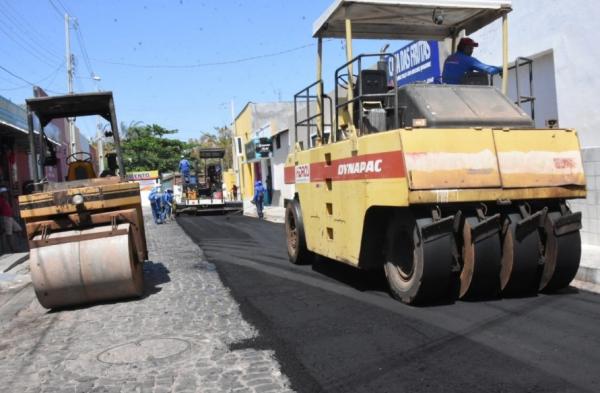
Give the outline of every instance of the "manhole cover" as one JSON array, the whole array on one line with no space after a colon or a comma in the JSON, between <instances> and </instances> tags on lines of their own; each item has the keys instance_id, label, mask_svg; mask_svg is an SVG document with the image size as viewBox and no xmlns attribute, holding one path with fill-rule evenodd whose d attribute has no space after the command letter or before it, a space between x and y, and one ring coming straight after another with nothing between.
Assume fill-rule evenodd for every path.
<instances>
[{"instance_id":1,"label":"manhole cover","mask_svg":"<svg viewBox=\"0 0 600 393\"><path fill-rule=\"evenodd\" d=\"M190 346L189 342L181 339L171 338L159 338L155 339L145 339L130 343L120 345L107 350L98 355L98 360L105 363L114 364L121 364L136 363L162 359L174 356L187 350Z\"/></svg>"}]
</instances>

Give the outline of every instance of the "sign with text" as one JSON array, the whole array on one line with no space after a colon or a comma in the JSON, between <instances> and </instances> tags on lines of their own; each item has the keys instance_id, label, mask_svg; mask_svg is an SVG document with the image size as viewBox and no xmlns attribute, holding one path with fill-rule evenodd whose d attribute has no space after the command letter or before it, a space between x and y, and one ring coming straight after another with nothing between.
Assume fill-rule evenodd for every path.
<instances>
[{"instance_id":1,"label":"sign with text","mask_svg":"<svg viewBox=\"0 0 600 393\"><path fill-rule=\"evenodd\" d=\"M158 178L159 177L158 170L153 170L149 171L129 172L127 174L127 179L131 181L149 180L153 180Z\"/></svg>"},{"instance_id":2,"label":"sign with text","mask_svg":"<svg viewBox=\"0 0 600 393\"><path fill-rule=\"evenodd\" d=\"M247 162L259 160L263 158L268 158L271 156L272 148L272 138L262 137L260 138L255 138L245 145L246 158Z\"/></svg>"},{"instance_id":3,"label":"sign with text","mask_svg":"<svg viewBox=\"0 0 600 393\"><path fill-rule=\"evenodd\" d=\"M437 41L414 41L394 53L395 61L397 69L397 85L400 86L411 83L417 82L432 83L436 81L441 75L439 56L439 47ZM393 79L394 72L393 67L393 62L388 61L388 71L390 79Z\"/></svg>"}]
</instances>

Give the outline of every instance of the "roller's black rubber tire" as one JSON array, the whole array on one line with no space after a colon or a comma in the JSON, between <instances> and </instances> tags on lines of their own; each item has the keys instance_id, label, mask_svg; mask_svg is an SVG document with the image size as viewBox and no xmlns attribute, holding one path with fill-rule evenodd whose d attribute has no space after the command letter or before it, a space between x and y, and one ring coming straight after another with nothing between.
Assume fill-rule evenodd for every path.
<instances>
[{"instance_id":1,"label":"roller's black rubber tire","mask_svg":"<svg viewBox=\"0 0 600 393\"><path fill-rule=\"evenodd\" d=\"M539 288L542 292L554 292L566 288L575 277L580 264L581 252L581 240L579 231L572 232L559 236L555 235L553 223L561 216L561 212L548 212L544 227L545 240L544 245L544 266Z\"/></svg>"},{"instance_id":2,"label":"roller's black rubber tire","mask_svg":"<svg viewBox=\"0 0 600 393\"><path fill-rule=\"evenodd\" d=\"M432 219L408 220L392 219L388 228L386 240L384 269L392 296L397 299L407 304L416 305L423 305L447 301L451 295L454 277L452 272L454 239L452 235L442 236L435 240L424 243L421 239L421 234L419 228L432 222Z\"/></svg>"},{"instance_id":3,"label":"roller's black rubber tire","mask_svg":"<svg viewBox=\"0 0 600 393\"><path fill-rule=\"evenodd\" d=\"M287 248L289 259L292 263L299 265L306 264L312 264L315 258L315 254L307 248L306 238L305 233L300 205L296 199L287 204L285 214L285 225L287 244Z\"/></svg>"},{"instance_id":4,"label":"roller's black rubber tire","mask_svg":"<svg viewBox=\"0 0 600 393\"><path fill-rule=\"evenodd\" d=\"M487 299L497 297L500 291L501 251L501 244L500 233L496 233L474 244L471 239L471 228L478 224L478 219L475 217L467 217L463 229L463 238L462 257L463 265L460 277L460 286L459 297L462 299Z\"/></svg>"},{"instance_id":5,"label":"roller's black rubber tire","mask_svg":"<svg viewBox=\"0 0 600 393\"><path fill-rule=\"evenodd\" d=\"M537 294L541 275L540 262L541 257L540 248L540 238L537 229L519 238L517 231L517 224L521 219L521 215L517 213L511 213L507 215L508 223L508 227L503 239L502 267L501 272L501 283L502 295L511 297L526 296L531 296Z\"/></svg>"}]
</instances>

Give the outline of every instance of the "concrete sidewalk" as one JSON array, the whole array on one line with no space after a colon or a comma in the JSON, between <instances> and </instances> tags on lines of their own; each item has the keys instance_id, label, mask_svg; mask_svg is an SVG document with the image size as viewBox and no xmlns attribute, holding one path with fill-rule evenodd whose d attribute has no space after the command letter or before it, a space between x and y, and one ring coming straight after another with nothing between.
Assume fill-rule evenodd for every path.
<instances>
[{"instance_id":1,"label":"concrete sidewalk","mask_svg":"<svg viewBox=\"0 0 600 393\"><path fill-rule=\"evenodd\" d=\"M265 220L278 223L283 223L285 214L285 208L277 206L264 206L263 212ZM256 206L248 201L243 201L243 214L247 216L254 217L258 217L257 213Z\"/></svg>"},{"instance_id":2,"label":"concrete sidewalk","mask_svg":"<svg viewBox=\"0 0 600 393\"><path fill-rule=\"evenodd\" d=\"M579 269L575 279L571 284L575 287L591 291L596 293L600 293L600 246L582 244L582 255Z\"/></svg>"},{"instance_id":3,"label":"concrete sidewalk","mask_svg":"<svg viewBox=\"0 0 600 393\"><path fill-rule=\"evenodd\" d=\"M571 285L581 289L591 291L596 293L600 293L600 246L582 244L582 254L579 271ZM277 206L265 206L264 211L265 219L272 222L283 223L285 214L285 208ZM256 206L246 201L244 203L244 215L252 217L257 217Z\"/></svg>"}]
</instances>

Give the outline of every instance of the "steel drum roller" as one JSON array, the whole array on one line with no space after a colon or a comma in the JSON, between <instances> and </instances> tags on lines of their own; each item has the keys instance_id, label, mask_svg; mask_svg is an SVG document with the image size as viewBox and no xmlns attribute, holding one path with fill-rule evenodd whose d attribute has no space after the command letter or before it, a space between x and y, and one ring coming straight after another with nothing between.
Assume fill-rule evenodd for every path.
<instances>
[{"instance_id":1,"label":"steel drum roller","mask_svg":"<svg viewBox=\"0 0 600 393\"><path fill-rule=\"evenodd\" d=\"M34 288L39 301L45 308L50 308L117 299L141 295L143 291L143 280L142 263L137 259L129 223L114 226L106 225L83 230L75 230L52 233L44 237L40 235L36 236L33 243L39 246L31 248L30 257L31 276ZM72 239L82 239L78 241L69 241Z\"/></svg>"}]
</instances>

